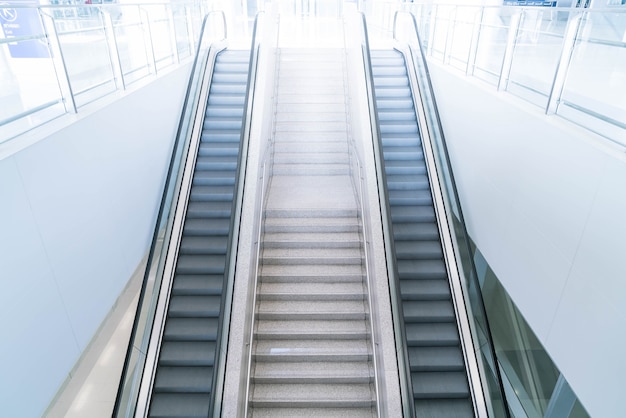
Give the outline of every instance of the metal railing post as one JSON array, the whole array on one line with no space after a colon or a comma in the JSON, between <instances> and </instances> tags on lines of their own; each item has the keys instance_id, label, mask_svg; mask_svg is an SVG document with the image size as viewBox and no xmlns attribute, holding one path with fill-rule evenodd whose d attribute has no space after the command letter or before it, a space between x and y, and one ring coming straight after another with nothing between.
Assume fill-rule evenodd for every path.
<instances>
[{"instance_id":1,"label":"metal railing post","mask_svg":"<svg viewBox=\"0 0 626 418\"><path fill-rule=\"evenodd\" d=\"M124 77L115 31L110 12L99 8L99 11L103 18L105 35L108 47L110 63L113 72L116 89L121 90L125 90L126 87Z\"/></svg>"},{"instance_id":2,"label":"metal railing post","mask_svg":"<svg viewBox=\"0 0 626 418\"><path fill-rule=\"evenodd\" d=\"M173 11L172 5L168 3L167 8L168 23L170 35L170 43L173 55L174 55L174 63L180 63L180 58L178 50L176 31L176 26Z\"/></svg>"},{"instance_id":3,"label":"metal railing post","mask_svg":"<svg viewBox=\"0 0 626 418\"><path fill-rule=\"evenodd\" d=\"M138 6L141 19L142 23L142 27L144 34L144 42L148 69L151 74L157 74L157 70L155 54L150 21L150 16L149 12L140 6Z\"/></svg>"},{"instance_id":4,"label":"metal railing post","mask_svg":"<svg viewBox=\"0 0 626 418\"><path fill-rule=\"evenodd\" d=\"M477 51L478 51L480 36L484 14L485 7L483 5L479 10L474 19L472 34L468 55L466 69L465 73L469 76L473 76L476 63Z\"/></svg>"},{"instance_id":5,"label":"metal railing post","mask_svg":"<svg viewBox=\"0 0 626 418\"><path fill-rule=\"evenodd\" d=\"M77 108L67 68L61 46L54 19L53 17L43 12L42 8L38 8L39 15L43 24L48 43L50 49L51 57L55 71L61 94L61 99L67 113L77 113Z\"/></svg>"},{"instance_id":6,"label":"metal railing post","mask_svg":"<svg viewBox=\"0 0 626 418\"><path fill-rule=\"evenodd\" d=\"M430 10L431 12L430 16L429 35L429 39L427 47L427 55L432 57L436 33L438 7L439 5L433 5Z\"/></svg>"},{"instance_id":7,"label":"metal railing post","mask_svg":"<svg viewBox=\"0 0 626 418\"><path fill-rule=\"evenodd\" d=\"M497 87L498 91L506 90L511 70L515 46L522 18L524 14L523 10L520 12L516 12L511 18L508 34L506 47L504 55Z\"/></svg>"},{"instance_id":8,"label":"metal railing post","mask_svg":"<svg viewBox=\"0 0 626 418\"><path fill-rule=\"evenodd\" d=\"M554 114L557 112L565 84L567 74L573 54L578 34L584 20L583 17L589 12L577 13L569 19L566 29L561 54L550 91L545 111L546 114Z\"/></svg>"},{"instance_id":9,"label":"metal railing post","mask_svg":"<svg viewBox=\"0 0 626 418\"><path fill-rule=\"evenodd\" d=\"M193 14L188 6L185 6L185 20L186 24L188 41L189 47L190 55L193 54L195 42L193 23Z\"/></svg>"},{"instance_id":10,"label":"metal railing post","mask_svg":"<svg viewBox=\"0 0 626 418\"><path fill-rule=\"evenodd\" d=\"M458 6L455 6L451 12L449 13L447 30L446 33L446 39L444 47L443 56L442 62L445 64L449 64L450 60L451 51L453 47L454 37L454 33L456 18L457 16Z\"/></svg>"}]
</instances>

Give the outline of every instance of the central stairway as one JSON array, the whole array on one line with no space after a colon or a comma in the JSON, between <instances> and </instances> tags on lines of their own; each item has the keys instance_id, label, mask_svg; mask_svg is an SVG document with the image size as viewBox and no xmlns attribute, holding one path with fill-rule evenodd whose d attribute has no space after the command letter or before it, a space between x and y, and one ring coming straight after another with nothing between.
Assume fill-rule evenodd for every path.
<instances>
[{"instance_id":1,"label":"central stairway","mask_svg":"<svg viewBox=\"0 0 626 418\"><path fill-rule=\"evenodd\" d=\"M280 49L276 103L273 165L265 208L256 303L249 394L249 417L377 417L377 403L372 344L360 218L350 167L345 80L345 52L340 49Z\"/></svg>"}]
</instances>

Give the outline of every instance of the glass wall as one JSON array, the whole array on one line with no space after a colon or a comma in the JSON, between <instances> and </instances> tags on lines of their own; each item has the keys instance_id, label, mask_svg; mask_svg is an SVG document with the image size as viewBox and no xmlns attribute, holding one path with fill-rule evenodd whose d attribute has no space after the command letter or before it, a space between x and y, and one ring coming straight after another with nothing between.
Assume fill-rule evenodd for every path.
<instances>
[{"instance_id":1,"label":"glass wall","mask_svg":"<svg viewBox=\"0 0 626 418\"><path fill-rule=\"evenodd\" d=\"M589 416L546 351L517 308L477 247L472 242L471 249L477 272L496 355L502 374L506 396L513 417L585 418Z\"/></svg>"}]
</instances>

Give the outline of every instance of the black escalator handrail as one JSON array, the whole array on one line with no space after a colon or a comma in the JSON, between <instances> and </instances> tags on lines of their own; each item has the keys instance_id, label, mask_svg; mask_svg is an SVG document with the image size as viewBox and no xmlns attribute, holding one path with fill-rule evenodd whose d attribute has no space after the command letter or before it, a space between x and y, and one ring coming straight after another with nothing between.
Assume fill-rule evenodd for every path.
<instances>
[{"instance_id":1,"label":"black escalator handrail","mask_svg":"<svg viewBox=\"0 0 626 418\"><path fill-rule=\"evenodd\" d=\"M230 225L229 247L226 256L225 285L225 295L222 299L220 313L220 329L217 340L218 353L227 351L228 339L233 298L237 256L237 251L239 243L239 231L242 217L244 186L247 168L247 158L250 142L252 118L257 80L257 70L261 43L259 37L259 19L265 12L261 11L256 15L253 28L245 99L237 166L238 170L235 181L234 209L231 216ZM212 397L209 409L211 416L220 416L221 412L226 363L226 356L218 356L218 363L216 367L216 371L213 375L213 386Z\"/></svg>"},{"instance_id":2,"label":"black escalator handrail","mask_svg":"<svg viewBox=\"0 0 626 418\"><path fill-rule=\"evenodd\" d=\"M359 11L360 20L363 60L371 130L378 187L380 209L386 258L386 262L389 285L397 355L403 413L406 418L415 416L407 347L405 343L406 337L400 297L399 278L396 263L394 263L395 246L393 238L391 216L385 171L383 165L383 147L380 132L380 127L377 108L371 59L369 39L365 14Z\"/></svg>"},{"instance_id":3,"label":"black escalator handrail","mask_svg":"<svg viewBox=\"0 0 626 418\"><path fill-rule=\"evenodd\" d=\"M112 417L126 416L133 411L128 411L128 406L123 410L119 410L123 407L126 383L131 384L131 390L138 391L140 378L135 378L128 382L129 374L139 373L136 365L131 369L131 363L133 352L136 347L135 340L139 338L138 333L142 325L140 321L144 305L152 303L159 290L154 290L150 301L146 300L151 296L146 294L154 263L161 258L164 249L159 246L160 234L168 225L169 215L169 210L172 206L173 196L177 195L179 171L184 167L179 163L185 154L183 150L188 147L190 132L188 128L198 106L197 86L207 65L207 61L209 56L208 49L204 44L206 40L206 32L209 18L216 14L221 16L223 36L218 42L224 41L227 36L227 26L225 14L222 10L207 12L203 19L195 55L188 80L179 123L165 180L161 201L156 219L142 283L127 350L121 374L113 410ZM132 410L136 408L136 399L129 398L126 402L133 402ZM143 375L143 366L140 371ZM143 347L144 343L138 345Z\"/></svg>"},{"instance_id":4,"label":"black escalator handrail","mask_svg":"<svg viewBox=\"0 0 626 418\"><path fill-rule=\"evenodd\" d=\"M461 206L447 146L443 132L443 128L436 102L430 74L418 29L418 25L414 15L410 12L398 10L394 13L393 30L393 37L395 41L399 41L397 30L398 16L403 15L409 17L412 25L412 33L415 37L417 57L413 54L413 48L409 45L412 56L411 64L424 85L420 87L419 97L423 103L427 101L431 103L429 107L432 118L426 118L426 123L430 134L428 140L438 142L435 153L439 154L440 164L435 157L436 170L441 173L448 183L444 180L440 181L440 187L452 195L448 201L444 200L444 206L453 205L452 210L445 208L445 213L454 213L459 221L450 227L455 231L451 236L459 247L465 247L461 250L471 255L471 248ZM510 416L501 375L501 371L497 358L484 303L473 258L467 257L469 275L463 274L461 269L459 274L472 284L479 294L480 300L478 306L471 305L473 310L480 309L479 315L483 318L486 328L484 332L487 341L488 353L482 353L491 357L490 361L495 369L496 374L495 379L499 388L503 405L503 411L506 417ZM485 395L489 393L486 381L482 383ZM463 261L459 258L455 261L462 265ZM466 303L471 303L465 298Z\"/></svg>"}]
</instances>

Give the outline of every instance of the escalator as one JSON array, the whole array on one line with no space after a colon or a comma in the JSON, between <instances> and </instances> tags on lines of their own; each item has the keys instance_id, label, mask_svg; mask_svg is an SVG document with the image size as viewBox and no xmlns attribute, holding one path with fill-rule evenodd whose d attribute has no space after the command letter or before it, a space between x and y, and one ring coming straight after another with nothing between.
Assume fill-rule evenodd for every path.
<instances>
[{"instance_id":1,"label":"escalator","mask_svg":"<svg viewBox=\"0 0 626 418\"><path fill-rule=\"evenodd\" d=\"M224 292L231 235L232 216L242 133L242 124L248 76L249 51L223 50L216 58L192 180L173 279L148 413L149 417L205 417L209 415L214 384L214 369L216 365L224 300Z\"/></svg>"},{"instance_id":2,"label":"escalator","mask_svg":"<svg viewBox=\"0 0 626 418\"><path fill-rule=\"evenodd\" d=\"M402 54L396 50L371 51L372 70L384 165L385 181L391 220L395 257L394 262L399 280L399 289L406 347L415 415L426 417L471 417L475 415L450 287L431 190L406 64Z\"/></svg>"}]
</instances>

